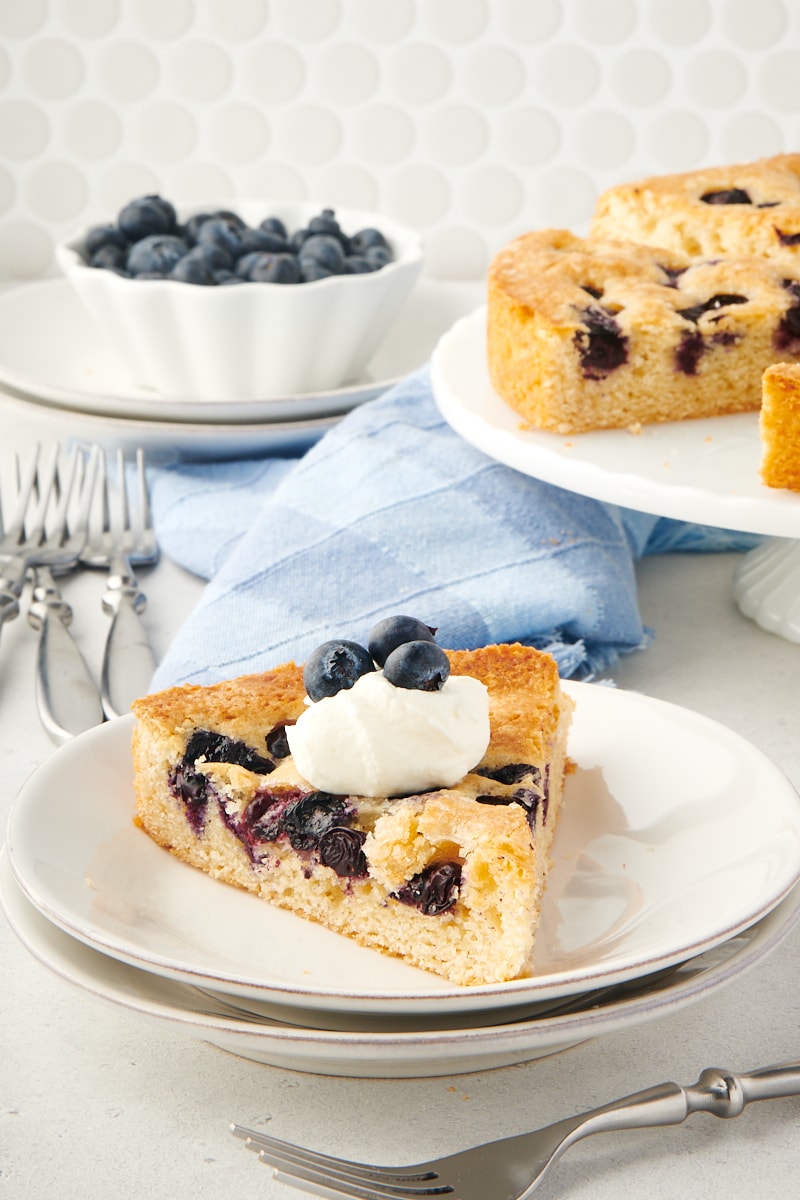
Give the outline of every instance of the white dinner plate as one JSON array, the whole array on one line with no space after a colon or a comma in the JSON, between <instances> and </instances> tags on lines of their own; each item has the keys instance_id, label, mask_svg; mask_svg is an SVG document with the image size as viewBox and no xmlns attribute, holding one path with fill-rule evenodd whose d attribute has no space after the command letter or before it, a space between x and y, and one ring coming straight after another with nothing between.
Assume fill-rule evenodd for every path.
<instances>
[{"instance_id":1,"label":"white dinner plate","mask_svg":"<svg viewBox=\"0 0 800 1200\"><path fill-rule=\"evenodd\" d=\"M625 430L607 430L566 436L525 428L521 417L497 395L489 378L486 351L486 308L480 308L454 325L440 341L432 357L433 393L442 415L457 433L489 456L528 475L593 498L668 517L743 531L786 537L800 537L800 494L764 486L759 477L760 448L757 412L706 419L647 425L637 435Z\"/></svg>"},{"instance_id":2,"label":"white dinner plate","mask_svg":"<svg viewBox=\"0 0 800 1200\"><path fill-rule=\"evenodd\" d=\"M333 1031L260 1019L234 1012L191 985L135 968L94 950L60 930L33 907L17 885L3 852L0 856L0 904L12 929L31 953L59 977L101 1001L168 1025L179 1035L206 1042L242 1057L284 1069L339 1076L392 1078L435 1077L503 1067L549 1055L586 1040L672 1014L708 996L739 977L771 953L797 924L800 913L800 887L753 927L668 973L661 981L651 980L607 1001L594 1001L564 1015L508 1022L503 1009L503 1023L473 1027L461 1020L451 1028L410 1028L401 1032L378 1032L363 1028L359 1017ZM35 1021L35 997L30 1008Z\"/></svg>"},{"instance_id":3,"label":"white dinner plate","mask_svg":"<svg viewBox=\"0 0 800 1200\"><path fill-rule=\"evenodd\" d=\"M323 416L303 420L248 423L176 422L106 416L56 407L19 394L0 392L0 427L13 423L17 438L44 443L60 440L65 443L98 444L109 450L134 451L140 447L146 452L148 463L163 463L217 461L271 455L301 455L343 418L337 415Z\"/></svg>"},{"instance_id":4,"label":"white dinner plate","mask_svg":"<svg viewBox=\"0 0 800 1200\"><path fill-rule=\"evenodd\" d=\"M196 423L266 423L306 420L341 414L373 398L428 361L441 335L479 300L479 289L474 285L420 281L369 364L364 377L350 385L323 392L293 396L233 401L162 396L133 382L66 279L58 278L7 290L0 295L0 384L15 394L54 408L115 418Z\"/></svg>"},{"instance_id":5,"label":"white dinner plate","mask_svg":"<svg viewBox=\"0 0 800 1200\"><path fill-rule=\"evenodd\" d=\"M780 770L751 744L724 726L677 706L602 685L566 683L577 704L568 748L578 768L568 779L566 799L554 845L554 863L543 907L534 976L506 983L462 988L370 949L217 881L171 857L135 826L130 753L132 715L95 728L54 752L34 773L14 802L8 826L8 853L14 874L27 897L46 917L92 947L148 970L226 992L285 1004L343 1011L424 1014L519 1006L635 978L669 966L723 942L764 915L784 897L800 877L800 800Z\"/></svg>"}]
</instances>

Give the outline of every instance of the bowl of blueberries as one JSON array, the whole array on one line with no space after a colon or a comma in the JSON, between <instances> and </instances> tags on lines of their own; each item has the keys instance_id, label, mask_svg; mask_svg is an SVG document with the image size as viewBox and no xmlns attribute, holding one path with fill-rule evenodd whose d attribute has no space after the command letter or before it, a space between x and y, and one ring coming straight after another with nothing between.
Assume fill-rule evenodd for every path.
<instances>
[{"instance_id":1,"label":"bowl of blueberries","mask_svg":"<svg viewBox=\"0 0 800 1200\"><path fill-rule=\"evenodd\" d=\"M369 362L414 288L424 263L420 233L376 214L306 203L235 202L235 208L208 203L179 210L160 195L138 197L124 206L113 221L94 225L56 247L57 262L136 384L166 395L209 400L269 399L332 391L362 381Z\"/></svg>"}]
</instances>

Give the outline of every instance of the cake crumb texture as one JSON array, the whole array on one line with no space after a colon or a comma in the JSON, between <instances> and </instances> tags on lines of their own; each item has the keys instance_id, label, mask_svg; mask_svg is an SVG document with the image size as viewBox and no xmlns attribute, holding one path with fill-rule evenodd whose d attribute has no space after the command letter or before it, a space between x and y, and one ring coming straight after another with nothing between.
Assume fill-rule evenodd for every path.
<instances>
[{"instance_id":1,"label":"cake crumb texture","mask_svg":"<svg viewBox=\"0 0 800 1200\"><path fill-rule=\"evenodd\" d=\"M760 470L763 482L770 487L800 491L800 363L781 363L769 367L764 373L762 382L763 396L759 422L759 428L762 450Z\"/></svg>"}]
</instances>

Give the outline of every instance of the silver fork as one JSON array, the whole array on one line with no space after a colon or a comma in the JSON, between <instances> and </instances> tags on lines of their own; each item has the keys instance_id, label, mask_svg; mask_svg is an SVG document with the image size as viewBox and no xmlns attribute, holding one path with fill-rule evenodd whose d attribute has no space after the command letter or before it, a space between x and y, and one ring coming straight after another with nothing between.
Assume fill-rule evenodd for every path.
<instances>
[{"instance_id":1,"label":"silver fork","mask_svg":"<svg viewBox=\"0 0 800 1200\"><path fill-rule=\"evenodd\" d=\"M45 525L52 508L60 447L55 445L49 455L42 455L41 447L37 445L22 469L16 460L16 489L13 516L5 529L0 509L0 629L4 622L17 616L19 612L19 600L28 570L33 566L67 567L77 562L82 543L70 540L67 535L67 508L77 481L81 450L73 451L68 485L50 519L49 530Z\"/></svg>"},{"instance_id":2,"label":"silver fork","mask_svg":"<svg viewBox=\"0 0 800 1200\"><path fill-rule=\"evenodd\" d=\"M71 552L71 560L51 566L41 563L34 566L34 582L32 598L27 615L28 622L38 634L36 669L36 694L37 708L42 724L53 741L60 745L87 729L104 721L99 689L83 656L69 629L73 614L70 606L63 598L53 576L75 566L87 538L89 510L92 498L99 452L95 445L84 459L79 450L71 457L66 482L57 467L53 485L53 499L57 506L55 525L66 524L62 550Z\"/></svg>"},{"instance_id":3,"label":"silver fork","mask_svg":"<svg viewBox=\"0 0 800 1200\"><path fill-rule=\"evenodd\" d=\"M572 1145L584 1137L601 1132L679 1124L693 1112L704 1111L724 1119L738 1116L751 1101L800 1095L800 1060L740 1074L717 1068L705 1068L695 1085L683 1086L669 1081L531 1133L510 1137L438 1159L396 1168L363 1164L312 1151L234 1123L230 1130L273 1169L276 1180L322 1195L353 1197L357 1200L413 1200L420 1197L447 1196L454 1200L524 1200L535 1191L550 1166Z\"/></svg>"},{"instance_id":4,"label":"silver fork","mask_svg":"<svg viewBox=\"0 0 800 1200\"><path fill-rule=\"evenodd\" d=\"M105 456L100 459L98 505L80 561L87 566L107 569L109 573L102 602L103 608L112 618L105 644L101 670L101 695L103 710L108 719L129 711L132 700L146 693L156 665L156 660L140 617L146 606L146 598L133 571L134 565L154 564L159 558L159 550L153 529L143 450L136 451L136 486L133 501L130 494L123 451L119 450L116 456L116 491L111 488Z\"/></svg>"}]
</instances>

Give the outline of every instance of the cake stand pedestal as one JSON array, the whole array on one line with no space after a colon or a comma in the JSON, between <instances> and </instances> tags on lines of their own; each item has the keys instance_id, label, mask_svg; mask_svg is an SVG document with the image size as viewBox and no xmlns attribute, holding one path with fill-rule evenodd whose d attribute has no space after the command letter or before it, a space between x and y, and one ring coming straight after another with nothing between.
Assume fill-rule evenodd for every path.
<instances>
[{"instance_id":1,"label":"cake stand pedestal","mask_svg":"<svg viewBox=\"0 0 800 1200\"><path fill-rule=\"evenodd\" d=\"M800 541L776 537L747 553L735 572L733 584L733 596L741 612L764 629L795 643L800 643Z\"/></svg>"}]
</instances>

